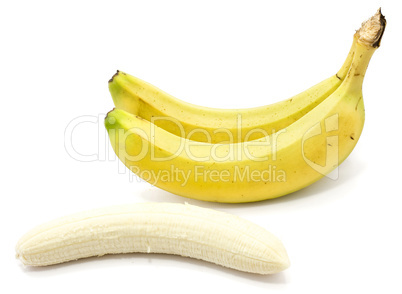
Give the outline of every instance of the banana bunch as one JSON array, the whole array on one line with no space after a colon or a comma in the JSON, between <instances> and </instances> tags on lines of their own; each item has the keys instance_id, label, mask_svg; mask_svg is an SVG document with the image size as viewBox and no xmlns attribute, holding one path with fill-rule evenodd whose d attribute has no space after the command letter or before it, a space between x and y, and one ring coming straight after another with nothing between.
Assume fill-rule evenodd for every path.
<instances>
[{"instance_id":1,"label":"banana bunch","mask_svg":"<svg viewBox=\"0 0 402 294\"><path fill-rule=\"evenodd\" d=\"M355 34L349 54L338 73L296 96L271 105L248 109L213 109L190 104L180 100L139 79L119 71L109 80L109 88L116 107L106 115L105 122L112 147L119 158L129 169L141 178L162 189L181 196L207 201L236 203L258 201L282 196L306 187L328 174L347 158L354 148L362 132L365 116L362 94L362 83L371 57L380 44L386 22L380 10L365 22Z\"/></svg>"}]
</instances>

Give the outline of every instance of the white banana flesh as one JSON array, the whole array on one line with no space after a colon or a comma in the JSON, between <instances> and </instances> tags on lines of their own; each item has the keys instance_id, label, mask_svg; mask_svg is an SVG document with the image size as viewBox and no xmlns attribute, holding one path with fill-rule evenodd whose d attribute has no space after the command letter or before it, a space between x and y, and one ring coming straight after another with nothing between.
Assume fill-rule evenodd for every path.
<instances>
[{"instance_id":1,"label":"white banana flesh","mask_svg":"<svg viewBox=\"0 0 402 294\"><path fill-rule=\"evenodd\" d=\"M203 260L241 271L262 274L271 274L279 272L289 267L289 258L283 245L279 239L263 228L251 222L231 214L186 204L164 203L139 203L130 205L108 207L72 215L49 222L35 228L22 237L16 247L17 256L25 265L36 266L46 266L93 256L101 256L107 254L130 253L161 253L179 255Z\"/></svg>"}]
</instances>

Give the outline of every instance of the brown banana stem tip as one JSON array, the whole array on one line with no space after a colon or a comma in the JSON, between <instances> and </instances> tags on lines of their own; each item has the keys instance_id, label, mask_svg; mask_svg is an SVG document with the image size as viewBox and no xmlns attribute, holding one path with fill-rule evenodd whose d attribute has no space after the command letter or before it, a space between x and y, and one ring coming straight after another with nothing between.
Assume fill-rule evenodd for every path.
<instances>
[{"instance_id":1,"label":"brown banana stem tip","mask_svg":"<svg viewBox=\"0 0 402 294\"><path fill-rule=\"evenodd\" d=\"M356 31L356 36L359 42L370 46L375 48L379 47L386 25L386 20L384 16L381 12L381 8L379 8L375 15L368 19L367 21L363 22L360 29Z\"/></svg>"}]
</instances>

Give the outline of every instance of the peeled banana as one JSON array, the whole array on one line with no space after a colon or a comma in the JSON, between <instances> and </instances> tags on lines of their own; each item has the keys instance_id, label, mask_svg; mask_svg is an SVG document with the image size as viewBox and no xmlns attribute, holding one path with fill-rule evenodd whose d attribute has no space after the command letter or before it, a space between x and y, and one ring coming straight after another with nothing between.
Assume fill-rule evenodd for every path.
<instances>
[{"instance_id":1,"label":"peeled banana","mask_svg":"<svg viewBox=\"0 0 402 294\"><path fill-rule=\"evenodd\" d=\"M353 42L348 55L344 63L338 73L301 93L293 97L277 103L254 108L242 109L221 109L211 108L194 105L178 99L168 94L154 86L140 79L123 72L119 71L109 80L109 89L116 107L143 118L174 134L191 140L212 143L222 143L226 142L233 143L253 140L263 137L286 127L300 118L320 103L337 89L346 76L352 61L355 42Z\"/></svg>"},{"instance_id":2,"label":"peeled banana","mask_svg":"<svg viewBox=\"0 0 402 294\"><path fill-rule=\"evenodd\" d=\"M106 254L129 253L137 252L144 253L162 253L179 255L203 260L227 267L242 271L261 274L269 274L276 273L285 269L289 266L289 259L285 249L280 240L260 226L239 217L230 214L186 204L160 203L140 203L136 204L109 207L80 213L55 220L39 226L30 231L20 239L16 247L16 255L25 265L36 266L45 266L93 256L101 256Z\"/></svg>"},{"instance_id":3,"label":"peeled banana","mask_svg":"<svg viewBox=\"0 0 402 294\"><path fill-rule=\"evenodd\" d=\"M208 201L236 203L258 201L282 196L308 186L334 170L351 153L360 137L363 128L365 115L362 94L362 85L368 64L375 50L379 47L386 23L382 14L379 10L374 16L364 23L354 36L354 52L352 62L344 80L338 88L327 98L293 123L275 133L255 140L238 143L216 144L195 141L175 135L139 116L120 109L115 109L108 113L105 123L113 149L122 162L133 172L143 179L160 188L178 195Z\"/></svg>"}]
</instances>

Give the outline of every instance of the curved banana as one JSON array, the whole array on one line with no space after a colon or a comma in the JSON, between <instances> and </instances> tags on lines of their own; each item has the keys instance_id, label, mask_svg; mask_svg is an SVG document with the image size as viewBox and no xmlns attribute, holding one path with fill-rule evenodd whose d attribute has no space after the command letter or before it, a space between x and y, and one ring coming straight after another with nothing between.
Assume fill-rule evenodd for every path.
<instances>
[{"instance_id":1,"label":"curved banana","mask_svg":"<svg viewBox=\"0 0 402 294\"><path fill-rule=\"evenodd\" d=\"M32 230L20 239L16 247L17 256L24 264L34 266L42 266L60 263L87 257L109 254L138 252L147 253L160 253L173 254L200 259L242 271L263 274L272 274L286 269L289 265L288 255L280 240L260 226L236 216L230 214L186 204L160 203L140 203L138 204L109 207L81 213L51 221Z\"/></svg>"},{"instance_id":2,"label":"curved banana","mask_svg":"<svg viewBox=\"0 0 402 294\"><path fill-rule=\"evenodd\" d=\"M336 168L353 150L362 132L365 116L362 95L362 84L366 70L373 53L379 45L385 26L385 19L379 10L376 15L369 19L355 35L356 42L354 58L350 69L343 83L331 95L305 115L292 124L276 133L253 141L230 144L212 144L193 141L174 135L142 118L119 109L109 112L105 120L105 125L108 130L112 147L122 162L135 174L160 188L178 195L207 201L228 202L252 202L282 196L307 186L321 178Z\"/></svg>"},{"instance_id":3,"label":"curved banana","mask_svg":"<svg viewBox=\"0 0 402 294\"><path fill-rule=\"evenodd\" d=\"M350 67L354 51L354 42L343 65L337 74L323 81L303 92L289 99L270 105L245 109L220 109L204 107L187 103L172 96L152 85L138 78L119 71L109 80L109 89L116 107L144 118L158 126L176 135L196 141L215 143L227 142L231 143L249 141L263 137L288 126L307 113L336 90L344 79Z\"/></svg>"}]
</instances>

